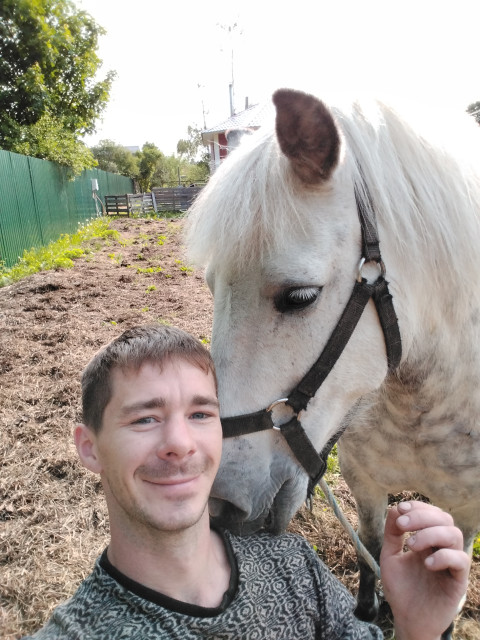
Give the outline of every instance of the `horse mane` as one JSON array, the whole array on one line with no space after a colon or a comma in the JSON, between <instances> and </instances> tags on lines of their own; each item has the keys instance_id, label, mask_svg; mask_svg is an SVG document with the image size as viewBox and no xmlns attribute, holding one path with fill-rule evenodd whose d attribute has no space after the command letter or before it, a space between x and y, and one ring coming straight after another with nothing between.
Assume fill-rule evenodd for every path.
<instances>
[{"instance_id":1,"label":"horse mane","mask_svg":"<svg viewBox=\"0 0 480 640\"><path fill-rule=\"evenodd\" d=\"M341 131L343 146L340 170L346 171L352 185L362 185L362 176L371 194L378 221L395 236L397 251L405 257L411 277L427 276L448 287L468 277L473 281L480 267L480 129L471 116L458 113L456 125L450 117L434 124L435 113L430 113L424 124L417 124L415 115L408 119L381 101L358 102L330 107ZM190 211L187 238L190 260L199 265L229 261L239 266L260 260L271 251L280 252L288 246L292 235L307 233L313 223L310 197L328 187L328 183L315 191L300 187L278 145L273 126L269 125L247 139L222 163Z\"/></svg>"},{"instance_id":2,"label":"horse mane","mask_svg":"<svg viewBox=\"0 0 480 640\"><path fill-rule=\"evenodd\" d=\"M204 265L228 258L240 268L252 260L260 260L270 250L281 250L295 225L304 226L307 212L300 210L295 194L295 180L289 168L288 160L283 156L271 127L265 127L262 131L242 140L238 148L225 159L197 198L190 210L187 228L187 243L189 250L189 257L195 264Z\"/></svg>"}]
</instances>

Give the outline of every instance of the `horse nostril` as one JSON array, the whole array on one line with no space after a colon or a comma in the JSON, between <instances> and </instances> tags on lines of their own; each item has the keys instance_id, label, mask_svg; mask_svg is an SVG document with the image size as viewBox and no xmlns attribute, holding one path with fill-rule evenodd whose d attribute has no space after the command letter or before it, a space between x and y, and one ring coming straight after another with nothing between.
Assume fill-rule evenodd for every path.
<instances>
[{"instance_id":1,"label":"horse nostril","mask_svg":"<svg viewBox=\"0 0 480 640\"><path fill-rule=\"evenodd\" d=\"M208 504L210 516L213 518L219 518L223 511L227 502L221 499L210 497Z\"/></svg>"},{"instance_id":2,"label":"horse nostril","mask_svg":"<svg viewBox=\"0 0 480 640\"><path fill-rule=\"evenodd\" d=\"M270 531L270 532L275 530L275 519L273 509L268 512L268 513L264 523L263 527L266 531Z\"/></svg>"},{"instance_id":3,"label":"horse nostril","mask_svg":"<svg viewBox=\"0 0 480 640\"><path fill-rule=\"evenodd\" d=\"M242 522L248 518L248 513L230 502L219 498L215 498L211 497L209 500L209 510L211 517L219 521L219 522L238 523Z\"/></svg>"},{"instance_id":4,"label":"horse nostril","mask_svg":"<svg viewBox=\"0 0 480 640\"><path fill-rule=\"evenodd\" d=\"M268 517L268 509L266 509L256 518L252 519L250 514L230 502L216 498L209 498L209 511L213 524L225 528L238 535L248 535L261 529L264 527L265 521Z\"/></svg>"}]
</instances>

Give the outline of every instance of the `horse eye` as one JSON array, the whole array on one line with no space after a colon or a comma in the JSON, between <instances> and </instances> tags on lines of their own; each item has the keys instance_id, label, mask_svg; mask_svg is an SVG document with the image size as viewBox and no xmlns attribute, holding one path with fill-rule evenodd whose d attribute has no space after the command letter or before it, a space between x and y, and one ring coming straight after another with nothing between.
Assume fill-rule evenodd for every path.
<instances>
[{"instance_id":1,"label":"horse eye","mask_svg":"<svg viewBox=\"0 0 480 640\"><path fill-rule=\"evenodd\" d=\"M296 288L290 288L283 291L274 298L274 303L277 310L282 313L292 311L296 311L304 309L314 303L318 298L321 291L321 287L300 287Z\"/></svg>"}]
</instances>

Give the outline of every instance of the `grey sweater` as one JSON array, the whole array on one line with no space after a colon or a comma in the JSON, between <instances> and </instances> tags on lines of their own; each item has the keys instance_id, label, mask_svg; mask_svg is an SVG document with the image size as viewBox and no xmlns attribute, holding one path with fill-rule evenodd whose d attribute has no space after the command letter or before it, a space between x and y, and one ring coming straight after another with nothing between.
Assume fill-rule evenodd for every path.
<instances>
[{"instance_id":1,"label":"grey sweater","mask_svg":"<svg viewBox=\"0 0 480 640\"><path fill-rule=\"evenodd\" d=\"M187 640L199 638L225 640L382 640L383 634L376 626L358 621L353 615L354 599L318 558L311 546L301 537L291 534L275 536L260 533L241 539L225 531L223 535L231 567L230 585L219 607L208 608L177 601L129 579L109 563L106 552L97 560L93 572L81 585L72 598L57 608L46 626L31 637L37 640Z\"/></svg>"}]
</instances>

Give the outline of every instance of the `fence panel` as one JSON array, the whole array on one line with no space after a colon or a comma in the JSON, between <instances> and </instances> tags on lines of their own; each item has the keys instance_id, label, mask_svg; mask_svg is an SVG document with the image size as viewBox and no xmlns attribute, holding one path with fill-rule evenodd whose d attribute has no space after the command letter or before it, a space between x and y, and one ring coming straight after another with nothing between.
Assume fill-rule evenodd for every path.
<instances>
[{"instance_id":1,"label":"fence panel","mask_svg":"<svg viewBox=\"0 0 480 640\"><path fill-rule=\"evenodd\" d=\"M133 192L133 181L129 178L95 169L84 171L81 175L71 179L68 170L64 167L48 161L0 150L0 260L7 266L14 265L25 250L47 244L62 234L75 232L79 224L101 213L100 207L93 198L91 179L97 179L99 187L98 196L102 201L105 195L123 194Z\"/></svg>"},{"instance_id":2,"label":"fence panel","mask_svg":"<svg viewBox=\"0 0 480 640\"><path fill-rule=\"evenodd\" d=\"M165 188L159 188L155 187L151 189L154 195L158 211L187 211L192 204L195 198L202 189L202 187L187 187Z\"/></svg>"}]
</instances>

